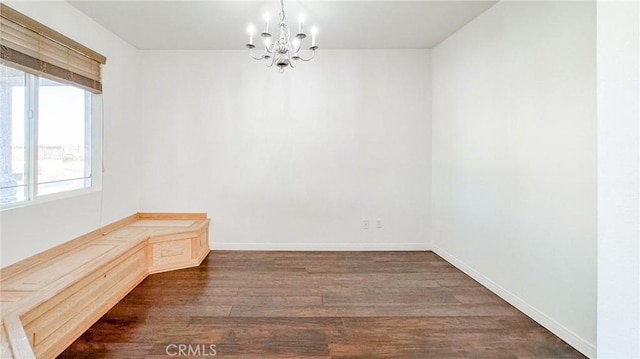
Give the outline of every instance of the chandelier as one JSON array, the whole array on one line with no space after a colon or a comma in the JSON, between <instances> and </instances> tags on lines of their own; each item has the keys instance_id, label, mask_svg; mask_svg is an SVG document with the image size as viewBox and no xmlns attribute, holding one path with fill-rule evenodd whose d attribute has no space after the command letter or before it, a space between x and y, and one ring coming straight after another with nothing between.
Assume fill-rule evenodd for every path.
<instances>
[{"instance_id":1,"label":"chandelier","mask_svg":"<svg viewBox=\"0 0 640 359\"><path fill-rule=\"evenodd\" d=\"M280 0L281 9L279 15L279 22L277 25L279 31L279 35L276 41L272 43L271 40L272 35L269 31L269 13L265 14L265 23L264 30L260 35L264 40L264 53L260 56L255 56L252 50L256 47L253 42L253 36L255 29L251 24L248 28L249 41L246 45L252 58L256 60L265 60L266 67L271 67L275 64L282 74L287 66L295 69L298 60L309 61L313 59L318 48L316 44L316 38L317 30L314 26L311 31L312 38L311 45L308 49L311 53L308 58L304 58L300 53L304 39L308 36L303 31L302 17L299 18L298 31L293 40L291 38L291 34L284 8L284 0Z\"/></svg>"}]
</instances>

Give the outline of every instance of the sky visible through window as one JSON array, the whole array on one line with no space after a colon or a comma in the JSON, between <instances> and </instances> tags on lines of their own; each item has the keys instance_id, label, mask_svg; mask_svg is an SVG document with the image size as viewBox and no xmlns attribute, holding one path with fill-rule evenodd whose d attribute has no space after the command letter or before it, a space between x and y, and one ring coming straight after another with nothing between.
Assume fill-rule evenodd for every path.
<instances>
[{"instance_id":1,"label":"sky visible through window","mask_svg":"<svg viewBox=\"0 0 640 359\"><path fill-rule=\"evenodd\" d=\"M63 144L74 146L84 146L84 91L70 86L45 86L41 85L39 89L40 94L39 103L39 145L52 146ZM24 128L24 111L14 111L12 113L12 142L14 146L24 146L25 139ZM14 87L12 97L12 109L25 109L24 87Z\"/></svg>"},{"instance_id":2,"label":"sky visible through window","mask_svg":"<svg viewBox=\"0 0 640 359\"><path fill-rule=\"evenodd\" d=\"M36 94L37 110L37 147L35 155L37 159L36 183L37 187L35 192L40 195L66 191L90 186L90 159L86 156L91 152L88 145L87 112L87 96L84 90L39 77ZM10 140L4 137L2 160L10 163L9 168L4 167L3 172L9 170L3 176L2 203L24 201L28 196L28 183L29 160L26 156L28 152L30 138L28 125L25 121L28 92L25 82L17 75L11 83L10 100L10 111L4 111L2 121L10 121L10 133L5 125L2 136L11 136ZM14 77L17 70L11 70ZM9 86L9 81L2 84Z\"/></svg>"}]
</instances>

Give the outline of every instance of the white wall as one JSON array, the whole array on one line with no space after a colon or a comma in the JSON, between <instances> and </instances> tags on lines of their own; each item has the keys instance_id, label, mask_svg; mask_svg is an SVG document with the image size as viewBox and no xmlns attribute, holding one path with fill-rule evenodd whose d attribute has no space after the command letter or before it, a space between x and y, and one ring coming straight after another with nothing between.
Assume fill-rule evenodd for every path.
<instances>
[{"instance_id":1,"label":"white wall","mask_svg":"<svg viewBox=\"0 0 640 359\"><path fill-rule=\"evenodd\" d=\"M105 138L104 155L103 193L97 192L75 197L0 212L1 263L3 267L64 242L99 227L136 212L138 200L137 195L138 180L135 158L138 144L137 65L138 51L84 15L66 2L23 2L7 2L11 7L79 42L107 56L107 64L103 66L103 94L96 105L99 109L104 105Z\"/></svg>"},{"instance_id":2,"label":"white wall","mask_svg":"<svg viewBox=\"0 0 640 359\"><path fill-rule=\"evenodd\" d=\"M639 128L638 120L640 116L640 7L637 2L599 1L597 6L598 84L598 358L640 358L640 153Z\"/></svg>"},{"instance_id":3,"label":"white wall","mask_svg":"<svg viewBox=\"0 0 640 359\"><path fill-rule=\"evenodd\" d=\"M587 355L595 356L596 332L596 50L595 2L500 2L432 50L433 132L433 240L436 252L472 276Z\"/></svg>"},{"instance_id":4,"label":"white wall","mask_svg":"<svg viewBox=\"0 0 640 359\"><path fill-rule=\"evenodd\" d=\"M147 104L142 115L144 145L141 150L140 171L142 178L141 209L159 211L205 211L213 218L211 247L227 249L309 249L328 250L351 249L428 249L430 230L430 91L429 54L427 50L381 51L355 50L351 51L323 50L314 59L282 74L250 59L246 51L143 51L142 81L148 86L140 102ZM362 229L364 219L371 221L369 230ZM382 229L375 228L377 218L382 218Z\"/></svg>"}]
</instances>

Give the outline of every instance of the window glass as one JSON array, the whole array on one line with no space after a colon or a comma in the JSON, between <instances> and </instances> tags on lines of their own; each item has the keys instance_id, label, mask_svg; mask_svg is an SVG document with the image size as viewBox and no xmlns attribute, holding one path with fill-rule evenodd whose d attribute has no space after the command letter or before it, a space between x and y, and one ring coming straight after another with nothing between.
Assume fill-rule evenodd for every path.
<instances>
[{"instance_id":1,"label":"window glass","mask_svg":"<svg viewBox=\"0 0 640 359\"><path fill-rule=\"evenodd\" d=\"M37 160L38 186L37 191L39 195L71 190L85 187L90 173L87 168L89 149L87 145L87 123L86 118L89 113L86 103L90 97L86 95L84 90L46 79L40 78L38 93L38 151Z\"/></svg>"},{"instance_id":2,"label":"window glass","mask_svg":"<svg viewBox=\"0 0 640 359\"><path fill-rule=\"evenodd\" d=\"M0 205L4 205L32 200L39 196L89 187L91 187L91 94L82 89L43 78L0 64Z\"/></svg>"},{"instance_id":3,"label":"window glass","mask_svg":"<svg viewBox=\"0 0 640 359\"><path fill-rule=\"evenodd\" d=\"M0 204L24 201L27 197L25 176L26 170L25 123L26 77L24 72L0 64L0 184Z\"/></svg>"}]
</instances>

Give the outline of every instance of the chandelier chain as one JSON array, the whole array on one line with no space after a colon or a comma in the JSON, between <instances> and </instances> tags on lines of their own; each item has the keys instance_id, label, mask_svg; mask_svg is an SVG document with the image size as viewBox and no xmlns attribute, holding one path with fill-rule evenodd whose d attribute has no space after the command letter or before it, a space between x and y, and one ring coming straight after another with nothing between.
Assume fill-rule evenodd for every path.
<instances>
[{"instance_id":1,"label":"chandelier chain","mask_svg":"<svg viewBox=\"0 0 640 359\"><path fill-rule=\"evenodd\" d=\"M284 21L286 20L286 16L284 8L284 0L280 0L281 7L280 16L280 21Z\"/></svg>"}]
</instances>

